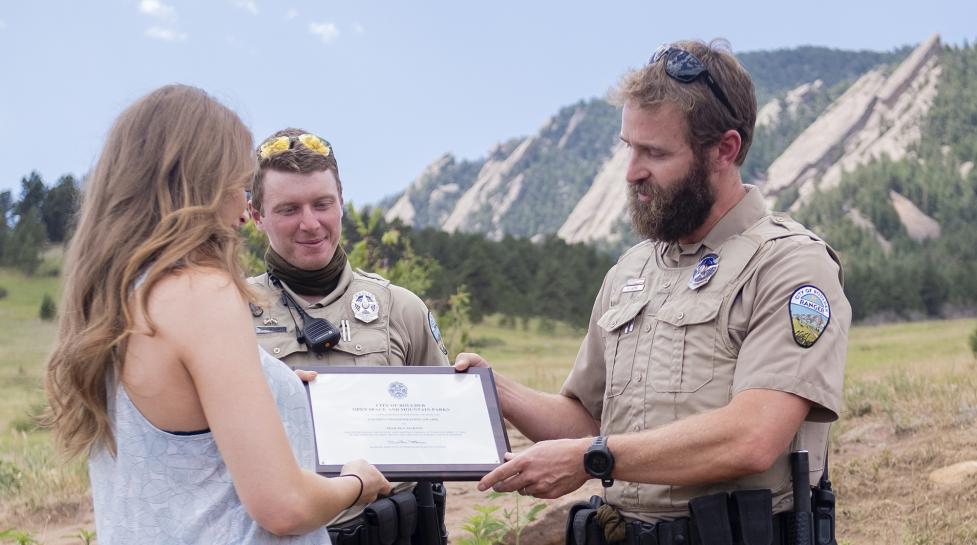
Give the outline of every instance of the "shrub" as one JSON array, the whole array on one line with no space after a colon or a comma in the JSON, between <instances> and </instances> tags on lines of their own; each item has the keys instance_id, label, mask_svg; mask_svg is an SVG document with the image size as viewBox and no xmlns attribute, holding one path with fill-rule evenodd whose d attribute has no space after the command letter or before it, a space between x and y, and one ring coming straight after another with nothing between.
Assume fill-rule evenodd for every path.
<instances>
[{"instance_id":1,"label":"shrub","mask_svg":"<svg viewBox=\"0 0 977 545\"><path fill-rule=\"evenodd\" d=\"M969 343L970 349L976 360L977 358L977 328L972 332L969 338Z\"/></svg>"},{"instance_id":2,"label":"shrub","mask_svg":"<svg viewBox=\"0 0 977 545\"><path fill-rule=\"evenodd\" d=\"M42 300L39 312L39 316L42 320L49 321L53 320L57 312L57 309L53 299L49 294L45 293Z\"/></svg>"},{"instance_id":3,"label":"shrub","mask_svg":"<svg viewBox=\"0 0 977 545\"><path fill-rule=\"evenodd\" d=\"M8 290L4 287L0 286L0 299L6 298L8 294Z\"/></svg>"},{"instance_id":4,"label":"shrub","mask_svg":"<svg viewBox=\"0 0 977 545\"><path fill-rule=\"evenodd\" d=\"M23 476L22 470L15 464L11 462L0 460L0 491L7 492L16 491L20 487Z\"/></svg>"}]
</instances>

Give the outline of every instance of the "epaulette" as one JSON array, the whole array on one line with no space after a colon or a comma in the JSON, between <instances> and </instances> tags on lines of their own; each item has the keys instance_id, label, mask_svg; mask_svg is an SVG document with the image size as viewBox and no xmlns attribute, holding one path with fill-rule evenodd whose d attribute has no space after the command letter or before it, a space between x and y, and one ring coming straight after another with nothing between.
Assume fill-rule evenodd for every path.
<instances>
[{"instance_id":1,"label":"epaulette","mask_svg":"<svg viewBox=\"0 0 977 545\"><path fill-rule=\"evenodd\" d=\"M626 257L644 247L655 243L647 238L631 247L627 250L618 258L618 262L620 262Z\"/></svg>"},{"instance_id":2,"label":"epaulette","mask_svg":"<svg viewBox=\"0 0 977 545\"><path fill-rule=\"evenodd\" d=\"M374 281L384 286L388 286L390 283L390 281L380 275L376 273L364 271L363 269L357 268L355 271L357 274L366 279Z\"/></svg>"}]
</instances>

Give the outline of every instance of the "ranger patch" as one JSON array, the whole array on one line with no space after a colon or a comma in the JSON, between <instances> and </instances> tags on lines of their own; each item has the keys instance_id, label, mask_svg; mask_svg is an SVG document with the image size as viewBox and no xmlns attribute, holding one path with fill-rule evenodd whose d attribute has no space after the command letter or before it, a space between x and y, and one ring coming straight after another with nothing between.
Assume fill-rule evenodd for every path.
<instances>
[{"instance_id":1,"label":"ranger patch","mask_svg":"<svg viewBox=\"0 0 977 545\"><path fill-rule=\"evenodd\" d=\"M439 347L443 354L447 355L448 351L443 341L443 338L439 327L436 321L432 312L428 310L428 320L432 335Z\"/></svg>"},{"instance_id":2,"label":"ranger patch","mask_svg":"<svg viewBox=\"0 0 977 545\"><path fill-rule=\"evenodd\" d=\"M814 286L807 285L796 289L790 297L789 308L793 338L798 345L805 348L812 347L820 337L830 321L830 308L828 300L824 293Z\"/></svg>"}]
</instances>

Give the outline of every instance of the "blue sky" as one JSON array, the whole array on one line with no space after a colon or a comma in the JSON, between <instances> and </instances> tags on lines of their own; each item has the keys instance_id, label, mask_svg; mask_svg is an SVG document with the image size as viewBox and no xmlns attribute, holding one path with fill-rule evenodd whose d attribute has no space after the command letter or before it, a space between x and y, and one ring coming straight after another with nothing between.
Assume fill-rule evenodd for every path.
<instances>
[{"instance_id":1,"label":"blue sky","mask_svg":"<svg viewBox=\"0 0 977 545\"><path fill-rule=\"evenodd\" d=\"M0 89L0 189L19 191L20 178L36 169L50 185L63 173L82 175L91 168L113 119L128 103L162 84L178 82L200 86L237 111L259 139L284 126L299 126L330 139L337 154L347 199L365 205L402 189L429 163L446 151L462 158L481 157L497 141L535 132L560 107L585 98L604 95L623 72L644 62L659 43L684 38L728 38L735 52L813 44L849 49L885 50L918 43L937 31L946 43L975 42L977 5L973 0L802 2L777 1L701 2L534 2L528 1L336 2L245 0L112 0L27 2L0 0L0 50L4 51Z\"/></svg>"}]
</instances>

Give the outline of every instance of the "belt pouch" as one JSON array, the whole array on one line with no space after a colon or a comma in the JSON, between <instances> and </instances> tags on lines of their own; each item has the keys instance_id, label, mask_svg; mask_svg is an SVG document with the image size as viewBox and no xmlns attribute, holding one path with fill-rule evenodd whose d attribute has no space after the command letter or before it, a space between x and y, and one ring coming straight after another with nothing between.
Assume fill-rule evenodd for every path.
<instances>
[{"instance_id":1,"label":"belt pouch","mask_svg":"<svg viewBox=\"0 0 977 545\"><path fill-rule=\"evenodd\" d=\"M354 526L334 528L328 528L328 534L333 545L369 545L367 528L365 524L361 523Z\"/></svg>"},{"instance_id":2,"label":"belt pouch","mask_svg":"<svg viewBox=\"0 0 977 545\"><path fill-rule=\"evenodd\" d=\"M745 545L770 545L773 540L772 492L768 489L760 490L744 490L733 492L730 496L730 502L732 507L733 533L736 542Z\"/></svg>"},{"instance_id":3,"label":"belt pouch","mask_svg":"<svg viewBox=\"0 0 977 545\"><path fill-rule=\"evenodd\" d=\"M689 528L689 519L685 518L681 518L676 520L668 522L662 522L657 524L658 534L658 545L692 545L692 541ZM705 544L709 542L702 541L701 543Z\"/></svg>"},{"instance_id":4,"label":"belt pouch","mask_svg":"<svg viewBox=\"0 0 977 545\"><path fill-rule=\"evenodd\" d=\"M723 492L705 496L701 496L691 499L689 503L691 518L697 531L698 536L703 545L733 545L733 536L728 509L728 495Z\"/></svg>"},{"instance_id":5,"label":"belt pouch","mask_svg":"<svg viewBox=\"0 0 977 545\"><path fill-rule=\"evenodd\" d=\"M396 541L396 545L410 545L410 540L416 529L417 523L417 504L416 499L411 491L404 491L387 498L395 504L398 517L398 537Z\"/></svg>"},{"instance_id":6,"label":"belt pouch","mask_svg":"<svg viewBox=\"0 0 977 545\"><path fill-rule=\"evenodd\" d=\"M447 545L448 533L445 523L446 504L447 492L446 488L442 482L431 483L433 497L438 517L438 522L442 545Z\"/></svg>"},{"instance_id":7,"label":"belt pouch","mask_svg":"<svg viewBox=\"0 0 977 545\"><path fill-rule=\"evenodd\" d=\"M398 533L398 519L396 506L391 500L386 498L373 502L367 506L364 512L368 527L371 544L380 545L394 545L397 539Z\"/></svg>"},{"instance_id":8,"label":"belt pouch","mask_svg":"<svg viewBox=\"0 0 977 545\"><path fill-rule=\"evenodd\" d=\"M565 545L598 545L603 543L603 533L596 520L596 511L603 503L601 496L593 495L588 502L578 502L571 505L568 515L567 524L565 532Z\"/></svg>"},{"instance_id":9,"label":"belt pouch","mask_svg":"<svg viewBox=\"0 0 977 545\"><path fill-rule=\"evenodd\" d=\"M627 524L627 534L626 543L629 545L659 545L658 535L655 524L635 521Z\"/></svg>"}]
</instances>

